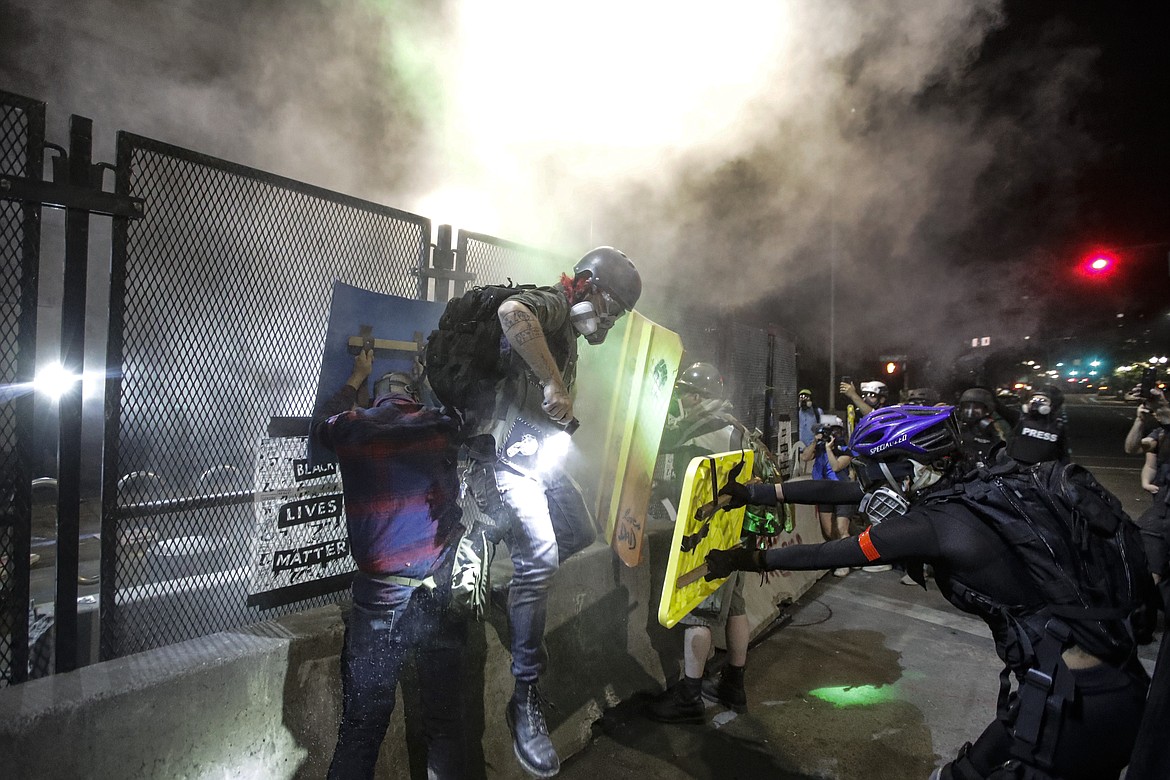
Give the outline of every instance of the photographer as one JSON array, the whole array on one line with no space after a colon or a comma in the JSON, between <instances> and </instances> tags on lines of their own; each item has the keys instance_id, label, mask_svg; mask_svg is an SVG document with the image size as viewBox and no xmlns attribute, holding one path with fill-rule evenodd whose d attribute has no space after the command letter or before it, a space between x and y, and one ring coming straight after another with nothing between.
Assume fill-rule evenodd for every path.
<instances>
[{"instance_id":1,"label":"photographer","mask_svg":"<svg viewBox=\"0 0 1170 780\"><path fill-rule=\"evenodd\" d=\"M852 403L857 407L862 416L866 415L878 408L886 406L888 401L888 389L885 383L874 380L861 383L861 390L859 394L851 381L844 377L839 387L839 392L849 398Z\"/></svg>"},{"instance_id":2,"label":"photographer","mask_svg":"<svg viewBox=\"0 0 1170 780\"><path fill-rule=\"evenodd\" d=\"M1145 458L1141 472L1141 488L1152 496L1152 505L1137 518L1137 524L1140 529L1150 571L1158 585L1164 608L1170 615L1170 436L1166 433L1170 425L1170 407L1161 391L1153 387L1148 397L1138 408L1133 425L1126 439L1126 452L1132 454L1143 453Z\"/></svg>"},{"instance_id":3,"label":"photographer","mask_svg":"<svg viewBox=\"0 0 1170 780\"><path fill-rule=\"evenodd\" d=\"M1160 429L1161 425L1156 418L1156 413L1160 410L1170 406L1161 390L1155 387L1148 390L1148 396L1143 398L1137 409L1133 424L1125 439L1124 450L1127 454L1140 454L1151 451L1146 446L1146 439L1153 433Z\"/></svg>"},{"instance_id":4,"label":"photographer","mask_svg":"<svg viewBox=\"0 0 1170 780\"><path fill-rule=\"evenodd\" d=\"M812 444L800 453L800 459L806 463L812 463L812 479L847 481L851 479L850 467L853 457L848 453L846 432L839 418L834 415L823 415L821 424L814 429ZM850 519L857 509L857 504L817 504L816 508L823 539L829 541L848 537ZM850 570L847 566L833 569L833 575L839 577L847 576Z\"/></svg>"}]
</instances>

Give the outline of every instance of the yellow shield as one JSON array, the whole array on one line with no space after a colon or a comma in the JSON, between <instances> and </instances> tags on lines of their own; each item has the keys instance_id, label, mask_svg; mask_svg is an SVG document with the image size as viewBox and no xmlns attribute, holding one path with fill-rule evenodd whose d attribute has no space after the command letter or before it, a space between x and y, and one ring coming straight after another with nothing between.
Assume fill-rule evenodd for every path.
<instances>
[{"instance_id":1,"label":"yellow shield","mask_svg":"<svg viewBox=\"0 0 1170 780\"><path fill-rule=\"evenodd\" d=\"M687 468L680 497L678 519L675 526L658 614L660 624L669 629L722 585L723 580L708 582L700 574L706 555L711 549L726 549L739 544L745 509L714 510L718 489L726 483L734 469L742 463L736 479L744 484L752 478L753 454L749 449L693 458Z\"/></svg>"}]
</instances>

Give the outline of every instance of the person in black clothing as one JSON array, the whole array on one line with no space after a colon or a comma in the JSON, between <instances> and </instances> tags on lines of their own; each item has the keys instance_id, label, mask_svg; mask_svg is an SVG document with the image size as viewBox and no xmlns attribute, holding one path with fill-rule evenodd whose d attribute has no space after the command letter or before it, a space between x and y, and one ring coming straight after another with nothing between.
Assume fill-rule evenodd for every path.
<instances>
[{"instance_id":1,"label":"person in black clothing","mask_svg":"<svg viewBox=\"0 0 1170 780\"><path fill-rule=\"evenodd\" d=\"M992 452L998 446L1003 444L1003 439L996 425L993 415L996 399L988 389L980 387L973 387L966 390L960 395L957 412L962 440L961 446L968 459L976 465L984 465L992 461Z\"/></svg>"},{"instance_id":2,"label":"person in black clothing","mask_svg":"<svg viewBox=\"0 0 1170 780\"><path fill-rule=\"evenodd\" d=\"M1045 696L1008 694L1004 673L999 713L974 743L965 744L953 761L935 771L932 777L963 780L999 778L1059 778L1063 780L1115 780L1127 762L1141 719L1149 679L1132 651L1124 660L1111 662L1093 655L1066 638L1063 642L1051 635L1050 607L1031 580L1024 562L996 531L944 488L955 484L966 467L953 408L891 407L881 409L863 419L850 442L862 482L807 481L773 485L741 485L731 480L722 491L732 497L731 506L777 502L814 503L858 501L876 523L857 536L818 544L794 545L763 552L738 548L708 553L708 579L717 579L732 571L813 570L901 561L919 578L923 563L931 563L939 590L956 608L980 617L990 626L998 653L1019 681L1042 681L1042 660L1048 658L1056 671L1048 680L1071 681L1071 691L1053 683ZM1047 712L1062 689L1066 695L1057 721L1048 716L1030 744L1024 740L1031 720L1019 713Z\"/></svg>"},{"instance_id":3,"label":"person in black clothing","mask_svg":"<svg viewBox=\"0 0 1170 780\"><path fill-rule=\"evenodd\" d=\"M1007 422L1013 426L1013 431L1007 446L1007 455L1022 464L1033 464L1045 461L1069 462L1071 454L1066 427L1066 419L1063 413L1063 393L1056 385L1037 386L1030 399L1027 411L1023 412L1016 408L999 403L997 409Z\"/></svg>"}]
</instances>

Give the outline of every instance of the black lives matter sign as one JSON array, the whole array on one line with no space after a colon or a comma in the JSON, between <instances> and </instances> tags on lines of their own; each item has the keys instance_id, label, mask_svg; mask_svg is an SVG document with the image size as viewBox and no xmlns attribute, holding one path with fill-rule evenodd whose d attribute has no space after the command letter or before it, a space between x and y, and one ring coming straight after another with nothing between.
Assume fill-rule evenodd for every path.
<instances>
[{"instance_id":1,"label":"black lives matter sign","mask_svg":"<svg viewBox=\"0 0 1170 780\"><path fill-rule=\"evenodd\" d=\"M252 571L249 604L266 608L323 594L347 587L355 567L349 550L341 482L336 463L309 466L306 437L275 437L262 440L258 449L256 468L255 530L253 542Z\"/></svg>"}]
</instances>

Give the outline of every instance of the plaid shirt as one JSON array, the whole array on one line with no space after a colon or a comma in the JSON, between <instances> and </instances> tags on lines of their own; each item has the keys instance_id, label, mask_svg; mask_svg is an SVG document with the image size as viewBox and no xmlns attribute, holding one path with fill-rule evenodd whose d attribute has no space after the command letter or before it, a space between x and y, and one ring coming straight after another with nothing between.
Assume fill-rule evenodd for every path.
<instances>
[{"instance_id":1,"label":"plaid shirt","mask_svg":"<svg viewBox=\"0 0 1170 780\"><path fill-rule=\"evenodd\" d=\"M360 571L371 576L392 575L423 579L435 572L444 556L459 540L462 529L458 504L459 486L457 468L457 423L435 409L422 406L406 395L381 396L370 409L352 409L357 393L348 383L324 406L323 413L331 416L313 425L319 442L337 454L342 476L350 551Z\"/></svg>"}]
</instances>

